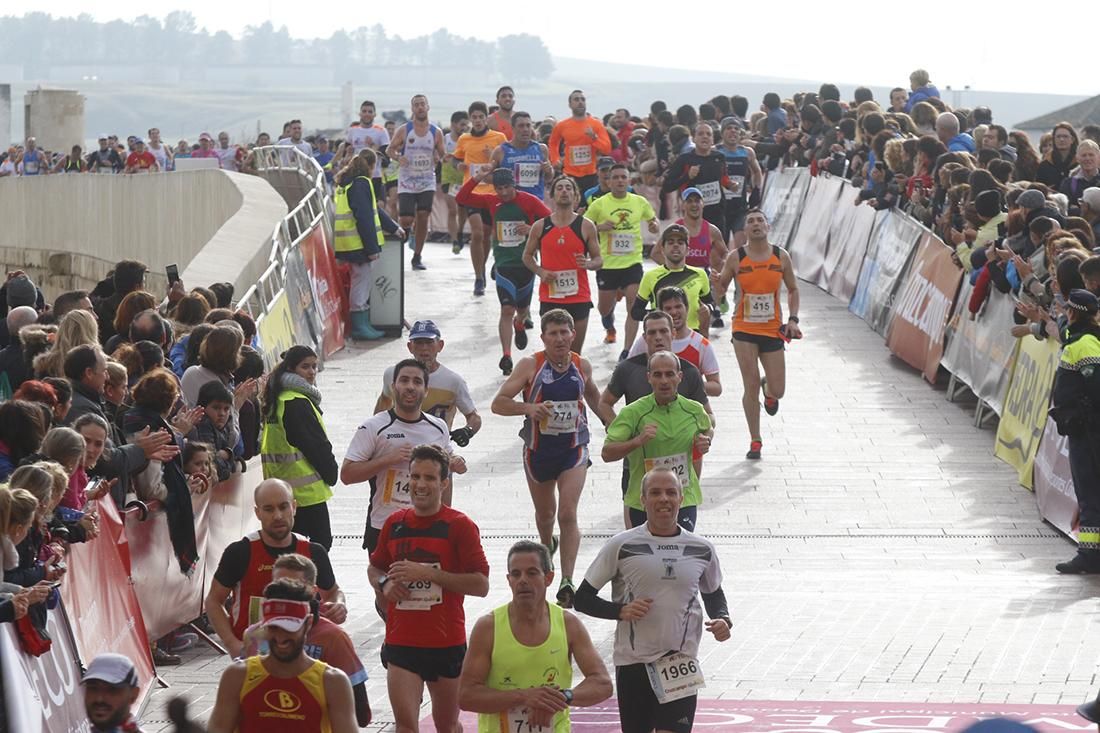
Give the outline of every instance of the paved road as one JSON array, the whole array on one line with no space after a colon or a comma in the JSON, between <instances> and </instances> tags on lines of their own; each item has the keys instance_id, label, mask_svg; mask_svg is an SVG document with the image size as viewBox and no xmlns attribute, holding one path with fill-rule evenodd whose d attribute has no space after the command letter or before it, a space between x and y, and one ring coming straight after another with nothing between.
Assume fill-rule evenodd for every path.
<instances>
[{"instance_id":1,"label":"paved road","mask_svg":"<svg viewBox=\"0 0 1100 733\"><path fill-rule=\"evenodd\" d=\"M764 419L764 461L745 462L748 437L740 411L740 384L727 328L717 338L726 394L713 401L719 428L702 479L705 501L698 528L719 546L735 628L731 642L704 641L700 655L709 678L705 697L764 700L867 700L996 703L1078 703L1095 694L1100 635L1092 632L1096 611L1097 581L1056 576L1052 564L1073 554L1071 544L1039 520L1032 494L1016 484L1014 471L992 456L992 433L971 426L972 407L953 403L890 355L881 339L830 295L804 285L801 320L807 337L788 351L789 387L778 416ZM471 470L455 484L455 505L479 523L493 570L490 596L466 602L468 622L508 598L501 562L513 540L537 537L519 457L519 419L492 417L488 406L499 383L496 298L473 298L469 262L435 246L426 255L430 271L407 274L407 318L435 318L447 342L440 360L466 377L486 427L463 452ZM366 488L339 486L331 508L337 538L332 554L339 581L348 594L351 611L347 626L371 675L369 690L379 730L392 730L378 651L384 629L371 608L365 553L358 548L365 514ZM403 340L349 348L329 362L320 378L326 419L338 457L374 402L384 368L406 355ZM621 528L619 468L597 460L603 435L596 423L592 466L581 506L582 543L578 576L593 558L601 540ZM145 716L151 731L165 730L163 704L172 693L193 698L193 711L204 719L214 699L214 684L226 662L205 648L186 653L184 666L163 670L171 689L156 693ZM604 346L592 331L585 349L599 384L607 383L619 346ZM610 661L612 623L587 621L598 647Z\"/></svg>"}]
</instances>

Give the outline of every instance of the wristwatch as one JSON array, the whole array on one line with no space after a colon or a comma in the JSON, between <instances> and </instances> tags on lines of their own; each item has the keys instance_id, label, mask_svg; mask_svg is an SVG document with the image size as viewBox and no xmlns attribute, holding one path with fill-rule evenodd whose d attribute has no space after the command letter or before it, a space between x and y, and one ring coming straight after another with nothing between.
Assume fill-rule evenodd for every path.
<instances>
[{"instance_id":1,"label":"wristwatch","mask_svg":"<svg viewBox=\"0 0 1100 733\"><path fill-rule=\"evenodd\" d=\"M795 324L800 323L799 317L796 315L790 315L788 319L790 321L797 323Z\"/></svg>"},{"instance_id":2,"label":"wristwatch","mask_svg":"<svg viewBox=\"0 0 1100 733\"><path fill-rule=\"evenodd\" d=\"M568 705L572 705L574 697L574 693L572 689L565 689L561 691L567 704Z\"/></svg>"},{"instance_id":3,"label":"wristwatch","mask_svg":"<svg viewBox=\"0 0 1100 733\"><path fill-rule=\"evenodd\" d=\"M386 575L382 575L378 581L378 589L383 592L385 584L391 579Z\"/></svg>"}]
</instances>

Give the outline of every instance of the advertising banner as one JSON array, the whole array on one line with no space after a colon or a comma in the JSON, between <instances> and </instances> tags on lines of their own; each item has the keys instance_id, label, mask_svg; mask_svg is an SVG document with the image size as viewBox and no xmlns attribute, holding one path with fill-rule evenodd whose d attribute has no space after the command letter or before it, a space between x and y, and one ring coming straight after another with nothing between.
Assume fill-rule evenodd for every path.
<instances>
[{"instance_id":1,"label":"advertising banner","mask_svg":"<svg viewBox=\"0 0 1100 733\"><path fill-rule=\"evenodd\" d=\"M860 271L876 219L874 210L868 206L856 206L858 189L846 184L841 189L836 203L834 215L830 223L828 245L822 270L823 286L830 294L847 304L855 293Z\"/></svg>"},{"instance_id":2,"label":"advertising banner","mask_svg":"<svg viewBox=\"0 0 1100 733\"><path fill-rule=\"evenodd\" d=\"M1041 517L1072 539L1076 540L1078 524L1078 505L1070 469L1069 458L1068 437L1059 435L1054 420L1048 417L1034 462L1034 489Z\"/></svg>"},{"instance_id":3,"label":"advertising banner","mask_svg":"<svg viewBox=\"0 0 1100 733\"><path fill-rule=\"evenodd\" d=\"M311 281L314 300L317 307L318 315L323 325L323 356L327 358L343 348L345 341L345 323L344 314L347 308L348 292L343 286L337 271L337 263L334 252L328 244L324 227L318 226L300 244L301 254Z\"/></svg>"},{"instance_id":4,"label":"advertising banner","mask_svg":"<svg viewBox=\"0 0 1100 733\"><path fill-rule=\"evenodd\" d=\"M0 623L0 674L2 678L7 731L14 733L82 733L89 730L80 685L82 670L71 630L60 605L47 613L46 629L52 640L51 650L37 657L23 653L14 623ZM146 685L152 680L147 677L141 681ZM6 722L0 718L0 729Z\"/></svg>"},{"instance_id":5,"label":"advertising banner","mask_svg":"<svg viewBox=\"0 0 1100 733\"><path fill-rule=\"evenodd\" d=\"M924 230L914 219L895 211L887 210L876 213L876 225L864 258L855 293L848 309L863 319L879 334L885 335L890 318L894 298L915 248Z\"/></svg>"},{"instance_id":6,"label":"advertising banner","mask_svg":"<svg viewBox=\"0 0 1100 733\"><path fill-rule=\"evenodd\" d=\"M973 317L966 307L974 288L965 280L956 302L957 306L946 328L946 347L942 365L964 383L998 415L1002 414L1003 398L1011 373L1012 364L1017 346L1017 340L1011 334L1013 302L1010 296L992 290L984 309Z\"/></svg>"},{"instance_id":7,"label":"advertising banner","mask_svg":"<svg viewBox=\"0 0 1100 733\"><path fill-rule=\"evenodd\" d=\"M279 294L267 313L258 320L257 325L260 347L268 370L273 369L280 359L279 355L295 344L295 328L287 294L284 289Z\"/></svg>"},{"instance_id":8,"label":"advertising banner","mask_svg":"<svg viewBox=\"0 0 1100 733\"><path fill-rule=\"evenodd\" d=\"M802 205L811 180L808 168L786 168L770 172L767 177L761 208L768 219L770 228L769 241L774 245L786 248L795 231L801 214Z\"/></svg>"},{"instance_id":9,"label":"advertising banner","mask_svg":"<svg viewBox=\"0 0 1100 733\"><path fill-rule=\"evenodd\" d=\"M319 353L323 351L324 324L314 299L312 282L305 264L301 249L296 247L288 251L285 263L286 267L285 290L294 330L295 343L309 346Z\"/></svg>"},{"instance_id":10,"label":"advertising banner","mask_svg":"<svg viewBox=\"0 0 1100 733\"><path fill-rule=\"evenodd\" d=\"M1021 339L1005 398L997 433L994 454L1017 469L1020 484L1032 489L1032 467L1047 418L1048 404L1061 349L1059 343L1052 339L1039 340L1030 335Z\"/></svg>"},{"instance_id":11,"label":"advertising banner","mask_svg":"<svg viewBox=\"0 0 1100 733\"><path fill-rule=\"evenodd\" d=\"M841 189L846 182L842 179L823 174L812 178L802 209L800 219L793 238L789 243L790 256L796 273L799 278L822 287L825 283L824 274L825 259L829 242L830 223L836 212L837 200Z\"/></svg>"},{"instance_id":12,"label":"advertising banner","mask_svg":"<svg viewBox=\"0 0 1100 733\"><path fill-rule=\"evenodd\" d=\"M888 329L887 344L892 352L911 366L922 371L926 380L934 384L944 349L944 333L962 277L962 270L952 262L951 249L930 232L925 232L912 265L895 301L892 318Z\"/></svg>"}]
</instances>

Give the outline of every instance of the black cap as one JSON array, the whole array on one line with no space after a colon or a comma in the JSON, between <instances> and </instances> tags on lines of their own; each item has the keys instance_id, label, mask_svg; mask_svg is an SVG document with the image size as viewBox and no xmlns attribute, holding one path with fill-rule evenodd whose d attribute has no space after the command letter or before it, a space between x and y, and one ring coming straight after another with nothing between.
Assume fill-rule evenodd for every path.
<instances>
[{"instance_id":1,"label":"black cap","mask_svg":"<svg viewBox=\"0 0 1100 733\"><path fill-rule=\"evenodd\" d=\"M494 186L515 186L515 181L512 170L509 168L497 168L492 171L491 181Z\"/></svg>"},{"instance_id":2,"label":"black cap","mask_svg":"<svg viewBox=\"0 0 1100 733\"><path fill-rule=\"evenodd\" d=\"M604 170L609 169L615 164L615 160L608 156L600 156L597 161L597 170Z\"/></svg>"}]
</instances>

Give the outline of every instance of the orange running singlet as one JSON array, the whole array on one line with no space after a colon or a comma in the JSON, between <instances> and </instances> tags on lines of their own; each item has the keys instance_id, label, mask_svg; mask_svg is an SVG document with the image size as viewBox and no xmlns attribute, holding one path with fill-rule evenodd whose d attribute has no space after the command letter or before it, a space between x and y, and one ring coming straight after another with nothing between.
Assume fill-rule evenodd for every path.
<instances>
[{"instance_id":1,"label":"orange running singlet","mask_svg":"<svg viewBox=\"0 0 1100 733\"><path fill-rule=\"evenodd\" d=\"M783 266L779 247L773 245L769 257L763 261L757 261L750 258L744 245L738 249L738 272L736 279L740 289L740 299L736 306L733 331L777 338L782 324L782 317L779 294L783 278Z\"/></svg>"}]
</instances>

